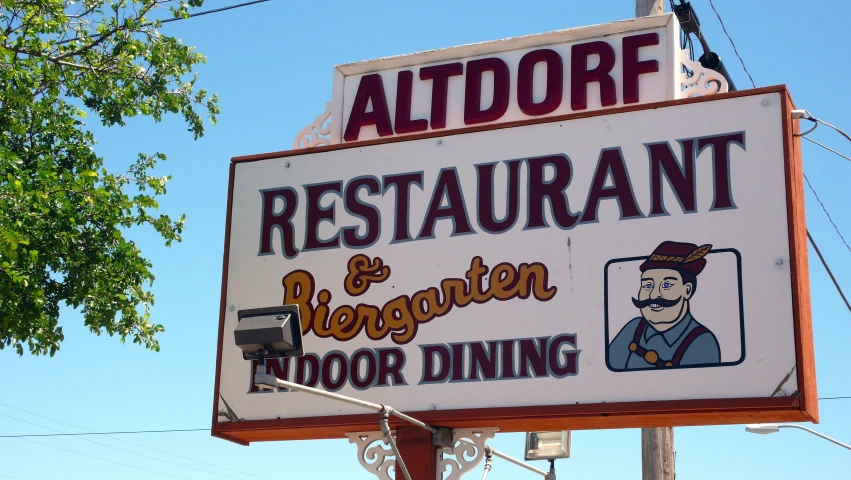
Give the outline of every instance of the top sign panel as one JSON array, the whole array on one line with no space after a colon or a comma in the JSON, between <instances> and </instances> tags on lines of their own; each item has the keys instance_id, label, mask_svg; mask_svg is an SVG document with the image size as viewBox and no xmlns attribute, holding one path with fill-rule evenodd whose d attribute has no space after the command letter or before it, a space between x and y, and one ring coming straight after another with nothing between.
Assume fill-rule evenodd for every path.
<instances>
[{"instance_id":1,"label":"top sign panel","mask_svg":"<svg viewBox=\"0 0 851 480\"><path fill-rule=\"evenodd\" d=\"M684 96L678 78L680 70L679 25L672 14L572 29L336 66L332 106L331 143L341 143L545 117L675 99Z\"/></svg>"}]
</instances>

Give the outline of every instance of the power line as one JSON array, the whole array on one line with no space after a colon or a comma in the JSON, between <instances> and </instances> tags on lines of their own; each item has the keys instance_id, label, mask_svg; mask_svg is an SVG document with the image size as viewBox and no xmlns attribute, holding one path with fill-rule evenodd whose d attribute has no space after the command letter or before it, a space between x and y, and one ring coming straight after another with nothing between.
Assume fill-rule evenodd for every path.
<instances>
[{"instance_id":1,"label":"power line","mask_svg":"<svg viewBox=\"0 0 851 480\"><path fill-rule=\"evenodd\" d=\"M191 14L187 17L171 18L172 19L159 20L160 24L165 23L183 20L196 17L220 12L270 1L271 0L257 0L248 2L205 11ZM56 42L56 45L59 45L72 42L80 38L74 38ZM91 41L103 36L99 34L88 37Z\"/></svg>"},{"instance_id":2,"label":"power line","mask_svg":"<svg viewBox=\"0 0 851 480\"><path fill-rule=\"evenodd\" d=\"M11 438L34 437L52 437L69 436L67 437L84 436L101 435L105 436L121 434L140 434L163 433L196 432L202 431L209 432L211 428L204 428L202 429L178 429L156 430L124 431L106 432L57 433L49 434L6 435L0 435L0 438Z\"/></svg>"},{"instance_id":3,"label":"power line","mask_svg":"<svg viewBox=\"0 0 851 480\"><path fill-rule=\"evenodd\" d=\"M26 437L82 437L88 435L127 435L143 433L168 433L191 432L209 432L210 428L189 428L185 429L159 430L136 430L124 432L97 432L63 433L46 433L35 435L23 435ZM11 437L7 437L0 435L0 438L17 438L17 436ZM120 438L116 438L116 440L121 440Z\"/></svg>"},{"instance_id":4,"label":"power line","mask_svg":"<svg viewBox=\"0 0 851 480\"><path fill-rule=\"evenodd\" d=\"M808 229L807 231L807 236L814 249L826 270L834 284L837 290L845 303L850 313L851 311L851 305L847 299L824 258L821 253Z\"/></svg>"},{"instance_id":5,"label":"power line","mask_svg":"<svg viewBox=\"0 0 851 480\"><path fill-rule=\"evenodd\" d=\"M65 433L43 434L38 434L0 435L0 438L18 438L41 437L55 437L68 436L91 435L106 435L111 434L108 432L93 432L89 433ZM851 400L851 396L836 396L834 397L819 397L818 400ZM209 431L209 429L194 429L190 430L160 430L154 432L161 433L181 432L192 431ZM126 432L118 432L124 434L149 433L151 431L128 431ZM248 475L257 478L264 478L253 474ZM189 457L180 457L184 459Z\"/></svg>"},{"instance_id":6,"label":"power line","mask_svg":"<svg viewBox=\"0 0 851 480\"><path fill-rule=\"evenodd\" d=\"M848 244L841 232L839 231L838 227L832 218L812 185L809 180L805 173L803 174L805 181L823 210L831 224L832 224L836 232L842 240L849 252L851 252L851 248Z\"/></svg>"},{"instance_id":7,"label":"power line","mask_svg":"<svg viewBox=\"0 0 851 480\"><path fill-rule=\"evenodd\" d=\"M149 459L184 468L211 475L238 480L242 480L240 478L220 474L206 470L204 470L193 467L147 455L107 444L85 438L77 437L77 439L130 454ZM32 422L25 420L1 413L0 416L6 417L20 422L25 423L62 434L64 432Z\"/></svg>"},{"instance_id":8,"label":"power line","mask_svg":"<svg viewBox=\"0 0 851 480\"><path fill-rule=\"evenodd\" d=\"M161 20L160 23L164 23L182 20L186 19L205 15L224 11L229 10L260 3L268 2L270 0L257 0L253 1L240 4L223 7L221 8L204 11L189 15L188 18L176 18Z\"/></svg>"},{"instance_id":9,"label":"power line","mask_svg":"<svg viewBox=\"0 0 851 480\"><path fill-rule=\"evenodd\" d=\"M735 53L739 60L753 87L756 88L755 83L752 77L746 67L744 62L737 49L735 44L727 30L721 17L719 13L715 7L712 0L708 0L711 7L718 19L724 32L731 44Z\"/></svg>"},{"instance_id":10,"label":"power line","mask_svg":"<svg viewBox=\"0 0 851 480\"><path fill-rule=\"evenodd\" d=\"M74 428L87 431L84 433L68 433L27 435L30 436L75 436L98 435L106 435L115 440L161 453L207 466L221 469L256 479L267 480L272 480L254 473L249 474L223 466L162 450L120 438L110 436L117 434L166 433L197 432L201 431L210 432L210 428L190 429L175 429L120 432L94 432L88 429L29 411L0 402L2 406Z\"/></svg>"},{"instance_id":11,"label":"power line","mask_svg":"<svg viewBox=\"0 0 851 480\"><path fill-rule=\"evenodd\" d=\"M0 473L0 477L9 478L15 480L24 480L17 477L15 477L7 475Z\"/></svg>"},{"instance_id":12,"label":"power line","mask_svg":"<svg viewBox=\"0 0 851 480\"><path fill-rule=\"evenodd\" d=\"M20 438L21 440L42 446L93 459L126 467L159 475L186 480L193 480L188 478L148 469L107 459L79 452L32 440L25 438ZM4 432L0 432L0 434L9 435Z\"/></svg>"},{"instance_id":13,"label":"power line","mask_svg":"<svg viewBox=\"0 0 851 480\"><path fill-rule=\"evenodd\" d=\"M817 118L813 117L810 114L809 119L812 119L811 120L829 127L839 133L843 136L848 140L851 141L851 136L842 130L835 126L831 124Z\"/></svg>"},{"instance_id":14,"label":"power line","mask_svg":"<svg viewBox=\"0 0 851 480\"><path fill-rule=\"evenodd\" d=\"M16 438L25 439L31 437L54 437L71 436L94 435L107 435L115 433L130 434L134 434L151 433L152 431L128 431L124 432L100 432L78 433L65 433L43 434L22 434L14 435L8 434L0 435L0 438ZM161 430L153 431L154 433L192 432L203 431L209 431L209 429L192 429L188 430ZM851 396L836 396L832 397L819 397L818 401L841 400L851 400ZM265 478L252 474L243 474L257 478ZM189 459L190 458L177 455L176 456ZM143 445L139 445L146 448L150 448ZM227 469L223 467L219 468ZM2 473L0 476L4 476ZM152 449L158 451L160 450Z\"/></svg>"},{"instance_id":15,"label":"power line","mask_svg":"<svg viewBox=\"0 0 851 480\"><path fill-rule=\"evenodd\" d=\"M839 284L817 246L808 229L807 235L810 242L813 246L818 256L833 282L835 287L845 303L850 313L851 311L851 305L845 296ZM803 118L814 122L816 126L823 124L833 129L851 141L851 137L846 133L837 127L812 116L808 112L804 111L805 115ZM845 245L851 251L847 243L829 214L805 174L804 176L806 181L833 226ZM809 138L804 134L796 134L833 153L851 161L851 158L841 154L818 142ZM805 133L813 132L814 128Z\"/></svg>"},{"instance_id":16,"label":"power line","mask_svg":"<svg viewBox=\"0 0 851 480\"><path fill-rule=\"evenodd\" d=\"M819 124L827 126L843 136L846 140L851 141L851 136L838 127L813 116L807 111L803 110L804 115L802 118L810 121L814 123L814 127L802 134L796 134L796 136L802 136L830 151L847 159L851 160L851 159L833 150L810 139L806 135L814 131Z\"/></svg>"},{"instance_id":17,"label":"power line","mask_svg":"<svg viewBox=\"0 0 851 480\"><path fill-rule=\"evenodd\" d=\"M824 149L841 157L847 160L851 161L851 157L849 157L818 142L812 139L805 135L802 135L802 139L803 138L819 146Z\"/></svg>"}]
</instances>

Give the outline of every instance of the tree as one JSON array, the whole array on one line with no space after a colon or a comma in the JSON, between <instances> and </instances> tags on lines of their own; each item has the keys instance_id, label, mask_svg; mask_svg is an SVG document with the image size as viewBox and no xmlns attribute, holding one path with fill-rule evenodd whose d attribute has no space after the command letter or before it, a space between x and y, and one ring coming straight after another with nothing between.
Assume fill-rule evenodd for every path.
<instances>
[{"instance_id":1,"label":"tree","mask_svg":"<svg viewBox=\"0 0 851 480\"><path fill-rule=\"evenodd\" d=\"M140 154L124 173L108 172L94 148L95 140L84 124L87 110L107 126L122 125L127 117L148 116L158 121L167 113L179 113L196 139L204 134L204 114L214 123L218 113L217 96L196 88L192 68L206 59L192 47L160 33L161 20L188 18L190 8L202 6L203 0L0 0L0 229L0 348L13 345L18 354L55 354L64 338L59 321L60 303L80 309L86 326L97 335L105 332L158 351L160 346L154 335L164 328L150 321L152 266L125 234L147 224L161 236L167 246L181 239L185 217L175 220L157 212L157 197L165 194L168 177L153 177L150 170L166 158L162 153Z\"/></svg>"}]
</instances>

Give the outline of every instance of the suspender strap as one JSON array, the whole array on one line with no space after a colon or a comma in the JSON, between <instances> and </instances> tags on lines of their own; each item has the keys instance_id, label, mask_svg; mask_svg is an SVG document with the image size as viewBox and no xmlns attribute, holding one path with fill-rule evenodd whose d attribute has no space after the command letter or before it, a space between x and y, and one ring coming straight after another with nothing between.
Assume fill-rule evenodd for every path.
<instances>
[{"instance_id":1,"label":"suspender strap","mask_svg":"<svg viewBox=\"0 0 851 480\"><path fill-rule=\"evenodd\" d=\"M676 351L671 361L672 365L679 366L686 352L693 342L700 336L710 331L705 327L701 325L692 330L686 337Z\"/></svg>"},{"instance_id":2,"label":"suspender strap","mask_svg":"<svg viewBox=\"0 0 851 480\"><path fill-rule=\"evenodd\" d=\"M637 323L632 342L629 346L629 351L644 359L648 363L657 367L662 367L679 366L686 352L693 342L700 336L710 331L707 328L701 325L693 329L685 338L675 352L673 358L669 361L662 360L655 351L647 350L639 345L642 336L647 326L647 321L643 318Z\"/></svg>"},{"instance_id":3,"label":"suspender strap","mask_svg":"<svg viewBox=\"0 0 851 480\"><path fill-rule=\"evenodd\" d=\"M636 326L632 341L629 346L629 351L632 353L637 355L642 358L648 363L657 367L662 367L671 366L672 363L659 358L658 353L652 350L648 350L639 345L641 339L648 324L647 323L646 319L642 318L641 319Z\"/></svg>"},{"instance_id":4,"label":"suspender strap","mask_svg":"<svg viewBox=\"0 0 851 480\"><path fill-rule=\"evenodd\" d=\"M633 338L632 342L638 344L645 330L647 325L647 320L642 317L636 326Z\"/></svg>"}]
</instances>

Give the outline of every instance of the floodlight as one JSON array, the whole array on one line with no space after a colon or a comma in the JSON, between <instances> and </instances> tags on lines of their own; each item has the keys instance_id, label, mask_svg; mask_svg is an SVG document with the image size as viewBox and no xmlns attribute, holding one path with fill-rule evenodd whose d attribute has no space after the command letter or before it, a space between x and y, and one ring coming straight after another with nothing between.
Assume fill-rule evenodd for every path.
<instances>
[{"instance_id":1,"label":"floodlight","mask_svg":"<svg viewBox=\"0 0 851 480\"><path fill-rule=\"evenodd\" d=\"M243 357L247 360L286 357L298 357L304 355L300 317L298 305L286 305L273 307L243 310L238 311L238 318L239 322L234 331L235 344L243 351Z\"/></svg>"},{"instance_id":2,"label":"floodlight","mask_svg":"<svg viewBox=\"0 0 851 480\"><path fill-rule=\"evenodd\" d=\"M526 437L525 460L552 460L570 457L571 431L552 431L550 432L527 432Z\"/></svg>"},{"instance_id":3,"label":"floodlight","mask_svg":"<svg viewBox=\"0 0 851 480\"><path fill-rule=\"evenodd\" d=\"M768 434L775 433L779 431L780 426L776 424L747 424L746 427L746 431L750 433L763 434Z\"/></svg>"}]
</instances>

